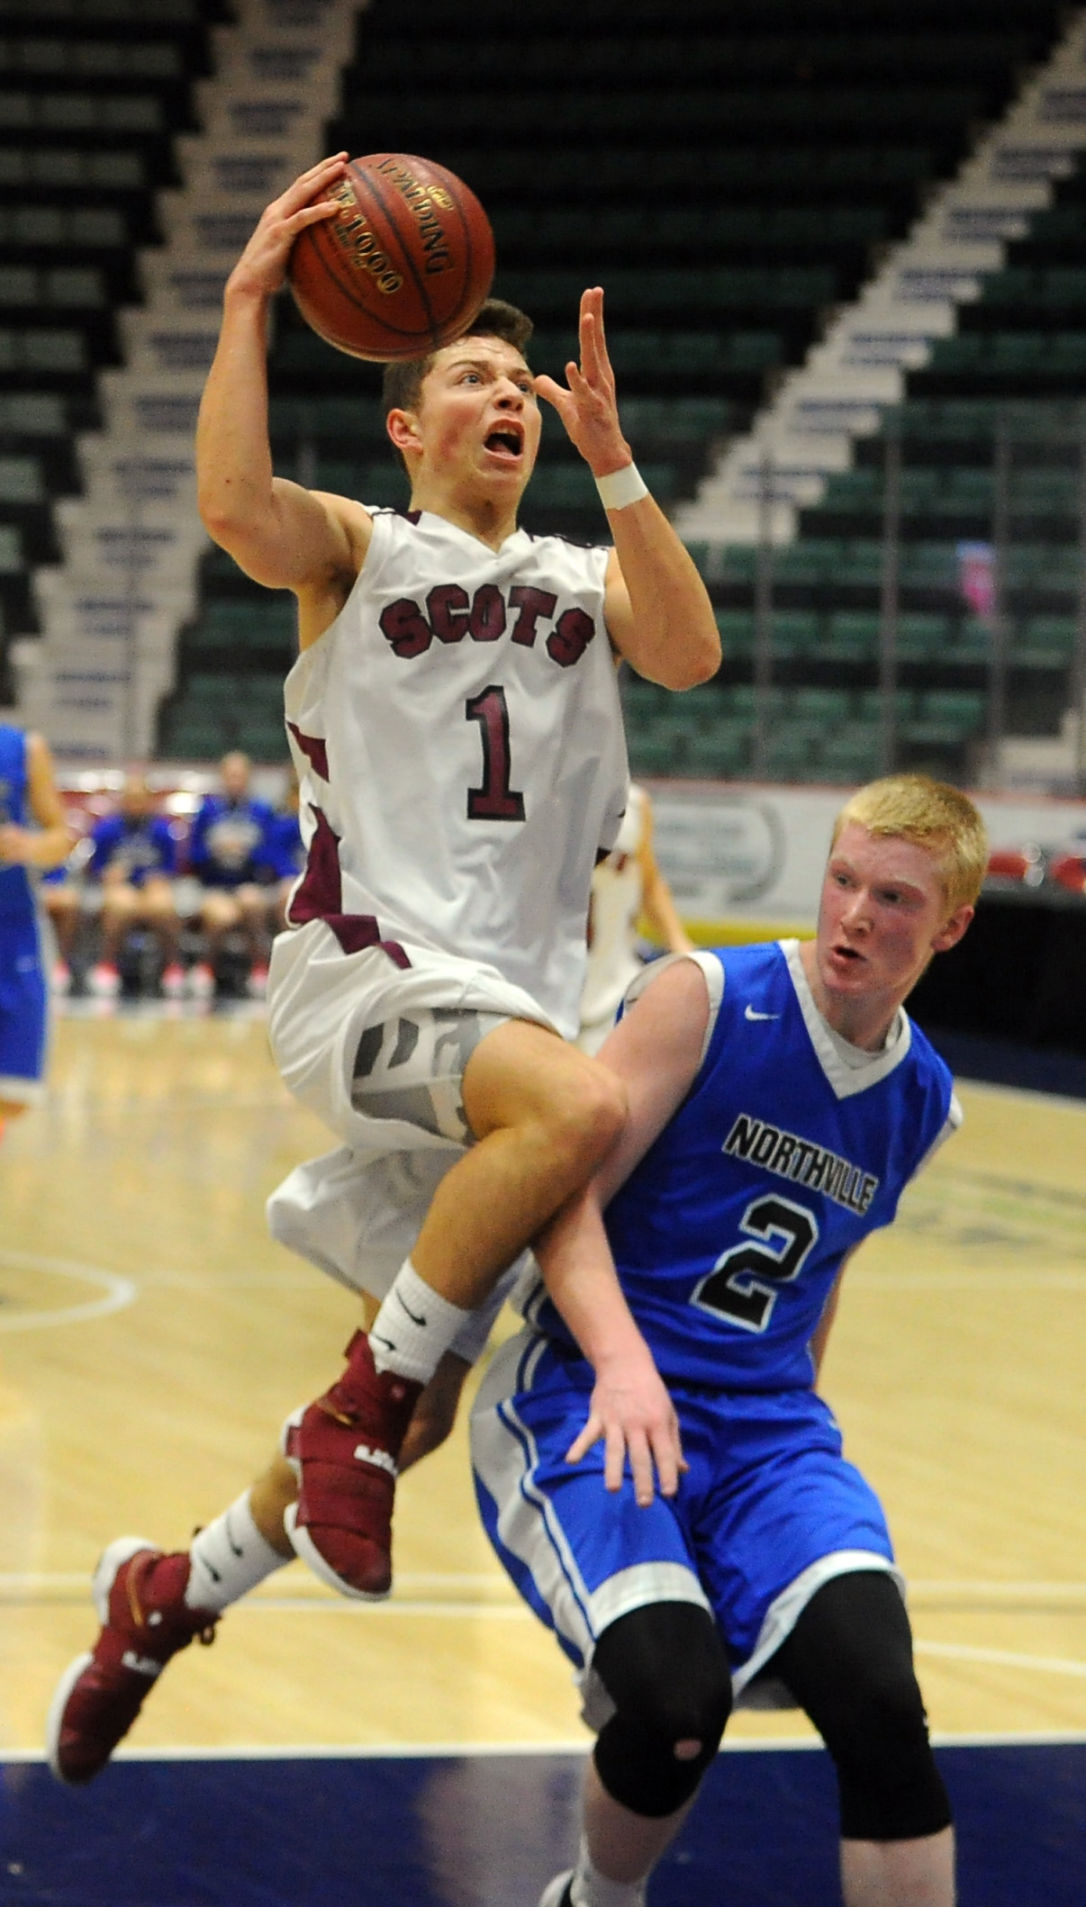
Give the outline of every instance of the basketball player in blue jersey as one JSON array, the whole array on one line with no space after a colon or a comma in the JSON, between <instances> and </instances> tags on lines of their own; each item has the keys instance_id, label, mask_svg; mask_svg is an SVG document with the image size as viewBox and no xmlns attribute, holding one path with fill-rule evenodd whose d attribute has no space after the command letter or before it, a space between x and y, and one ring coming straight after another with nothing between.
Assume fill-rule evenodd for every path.
<instances>
[{"instance_id":1,"label":"basketball player in blue jersey","mask_svg":"<svg viewBox=\"0 0 1086 1907\"><path fill-rule=\"evenodd\" d=\"M930 1749L902 1591L883 1511L867 1482L843 1457L840 1431L815 1384L846 1261L866 1235L893 1220L902 1190L961 1118L948 1070L902 1007L929 960L965 934L987 863L984 827L973 805L952 787L903 775L867 785L848 802L836 823L814 939L682 955L650 967L632 985L632 1003L602 1052L627 1089L629 1114L620 1144L536 1246L548 1282L529 1279L520 1301L527 1328L501 1349L480 1391L471 1427L478 1496L491 1541L518 1588L581 1671L586 1717L599 1731L586 1776L582 1838L576 1866L548 1885L540 1907L637 1907L652 1866L680 1827L736 1700L802 1706L825 1739L839 1778L843 1897L848 1907L952 1907L955 1865L948 1801ZM654 1494L651 1452L611 1437L599 1392L640 1384L639 1337L648 1345L679 1413L685 1467L675 1496Z\"/></svg>"},{"instance_id":2,"label":"basketball player in blue jersey","mask_svg":"<svg viewBox=\"0 0 1086 1907\"><path fill-rule=\"evenodd\" d=\"M42 736L0 723L0 1134L6 1122L18 1116L42 1097L47 1048L49 988L45 916L39 897L40 874L63 863L75 841L55 781L51 754Z\"/></svg>"},{"instance_id":3,"label":"basketball player in blue jersey","mask_svg":"<svg viewBox=\"0 0 1086 1907\"><path fill-rule=\"evenodd\" d=\"M317 219L337 215L342 153L308 170L268 207L226 284L221 332L196 430L199 509L208 531L256 581L297 596L300 651L284 697L306 859L270 958L267 1030L284 1081L340 1142L334 1151L295 1170L270 1202L274 1234L366 1297L369 1328L350 1339L346 1369L322 1397L290 1416L270 1468L182 1552L165 1555L144 1539L120 1538L101 1557L93 1589L102 1627L93 1651L68 1667L48 1723L51 1763L62 1780L87 1781L104 1765L166 1661L246 1591L297 1553L336 1590L365 1598L388 1594L394 1476L448 1433L465 1373L481 1346L499 1279L613 1146L625 1119L625 1093L612 1073L571 1044L578 1029L592 866L618 835L629 780L617 682L618 660L671 689L690 687L715 673L721 648L712 606L693 562L639 476L621 428L598 288L585 291L567 385L533 375L525 355L532 322L512 306L489 300L461 340L386 371L387 433L411 478L410 510L385 511L276 477L269 444L266 337L295 236ZM550 401L597 482L612 544L592 549L518 530L517 512L540 446L540 396ZM676 1464L671 1400L644 1353L636 1419L665 1473ZM615 1393L616 1435L626 1434L626 1399Z\"/></svg>"}]
</instances>

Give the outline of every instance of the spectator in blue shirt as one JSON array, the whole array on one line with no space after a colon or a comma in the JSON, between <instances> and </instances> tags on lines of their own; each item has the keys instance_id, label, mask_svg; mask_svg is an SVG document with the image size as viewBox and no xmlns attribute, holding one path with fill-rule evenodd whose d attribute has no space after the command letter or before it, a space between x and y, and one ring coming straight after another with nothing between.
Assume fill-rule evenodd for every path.
<instances>
[{"instance_id":1,"label":"spectator in blue shirt","mask_svg":"<svg viewBox=\"0 0 1086 1907\"><path fill-rule=\"evenodd\" d=\"M179 953L180 925L174 889L178 848L168 820L155 810L154 797L144 776L134 773L127 776L120 793L117 811L98 820L91 832L92 851L85 871L89 885L100 889L100 956L90 975L91 991L103 996L115 995L120 987L118 959L126 937L136 928L144 928L158 940L162 959L162 990L174 998L183 990L184 976Z\"/></svg>"},{"instance_id":2,"label":"spectator in blue shirt","mask_svg":"<svg viewBox=\"0 0 1086 1907\"><path fill-rule=\"evenodd\" d=\"M268 895L268 915L270 931L274 934L284 930L286 925L285 912L290 893L304 867L305 851L298 818L299 802L299 788L296 774L292 769L281 806L275 811L267 845L267 873L270 884Z\"/></svg>"},{"instance_id":3,"label":"spectator in blue shirt","mask_svg":"<svg viewBox=\"0 0 1086 1907\"><path fill-rule=\"evenodd\" d=\"M261 992L267 975L267 871L269 864L269 839L276 819L271 805L250 795L251 764L247 754L231 750L220 762L221 792L206 795L194 819L189 850L190 871L201 887L197 915L206 943L206 958L192 970L195 990L212 992L220 952L228 934L242 934L250 963L250 990Z\"/></svg>"}]
</instances>

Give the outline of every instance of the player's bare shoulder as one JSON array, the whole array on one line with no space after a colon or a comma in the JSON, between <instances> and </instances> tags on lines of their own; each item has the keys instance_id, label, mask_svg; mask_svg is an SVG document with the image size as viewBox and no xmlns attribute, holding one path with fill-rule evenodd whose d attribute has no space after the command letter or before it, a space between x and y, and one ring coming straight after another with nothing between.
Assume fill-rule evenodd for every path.
<instances>
[{"instance_id":1,"label":"player's bare shoulder","mask_svg":"<svg viewBox=\"0 0 1086 1907\"><path fill-rule=\"evenodd\" d=\"M328 526L328 535L324 546L326 559L296 590L299 606L299 646L303 650L319 639L345 605L364 564L373 537L373 516L361 502L332 493L315 491L309 493L314 504L321 508Z\"/></svg>"}]
</instances>

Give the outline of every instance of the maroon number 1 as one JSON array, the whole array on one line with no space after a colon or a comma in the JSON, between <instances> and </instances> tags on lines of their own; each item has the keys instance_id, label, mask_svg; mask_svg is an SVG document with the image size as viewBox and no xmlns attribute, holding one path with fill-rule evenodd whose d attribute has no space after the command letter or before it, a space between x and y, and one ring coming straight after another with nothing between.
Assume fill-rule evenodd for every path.
<instances>
[{"instance_id":1,"label":"maroon number 1","mask_svg":"<svg viewBox=\"0 0 1086 1907\"><path fill-rule=\"evenodd\" d=\"M469 819L521 821L525 818L524 796L510 787L511 772L509 722L505 690L493 685L465 702L465 717L480 724L483 752L483 785L468 789L467 814Z\"/></svg>"}]
</instances>

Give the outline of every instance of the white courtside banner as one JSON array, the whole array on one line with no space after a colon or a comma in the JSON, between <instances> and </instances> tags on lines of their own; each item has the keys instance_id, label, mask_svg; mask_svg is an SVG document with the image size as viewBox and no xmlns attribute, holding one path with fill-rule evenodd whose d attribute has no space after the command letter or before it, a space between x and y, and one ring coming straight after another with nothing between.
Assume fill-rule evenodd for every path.
<instances>
[{"instance_id":1,"label":"white courtside banner","mask_svg":"<svg viewBox=\"0 0 1086 1907\"><path fill-rule=\"evenodd\" d=\"M835 818L849 791L839 788L644 780L653 800L655 845L658 861L673 891L680 916L703 932L717 924L749 928L754 934L809 930L814 925L821 879ZM1075 847L1086 853L1086 802L975 795L994 848L1036 843L1043 848Z\"/></svg>"}]
</instances>

